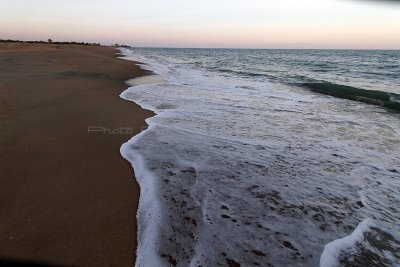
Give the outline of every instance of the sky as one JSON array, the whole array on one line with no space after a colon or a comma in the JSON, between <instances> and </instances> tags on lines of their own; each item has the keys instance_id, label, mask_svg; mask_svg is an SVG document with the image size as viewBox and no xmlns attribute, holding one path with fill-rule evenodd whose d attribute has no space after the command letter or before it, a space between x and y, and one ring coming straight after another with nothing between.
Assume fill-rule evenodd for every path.
<instances>
[{"instance_id":1,"label":"sky","mask_svg":"<svg viewBox=\"0 0 400 267\"><path fill-rule=\"evenodd\" d=\"M400 49L400 1L368 0L198 0L27 0L0 0L0 38L5 39L37 40L72 41L99 42L105 44L120 43L134 46L167 47L263 48L350 48L373 49Z\"/></svg>"}]
</instances>

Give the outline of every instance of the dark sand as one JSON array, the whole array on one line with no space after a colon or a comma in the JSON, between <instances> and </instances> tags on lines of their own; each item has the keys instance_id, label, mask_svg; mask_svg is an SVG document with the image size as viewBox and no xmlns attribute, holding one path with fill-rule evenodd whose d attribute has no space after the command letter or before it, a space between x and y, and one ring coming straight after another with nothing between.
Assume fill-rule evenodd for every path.
<instances>
[{"instance_id":1,"label":"dark sand","mask_svg":"<svg viewBox=\"0 0 400 267\"><path fill-rule=\"evenodd\" d=\"M120 156L119 147L134 134L88 134L88 126L103 126L108 128L131 127L138 133L145 124L144 119L153 115L131 102L122 100L118 95L127 87L124 81L147 73L132 63L115 57L116 48L64 45L30 44L2 44L0 46L0 262L5 259L31 261L67 266L134 266L136 252L136 212L139 194L139 188L135 181L131 165Z\"/></svg>"}]
</instances>

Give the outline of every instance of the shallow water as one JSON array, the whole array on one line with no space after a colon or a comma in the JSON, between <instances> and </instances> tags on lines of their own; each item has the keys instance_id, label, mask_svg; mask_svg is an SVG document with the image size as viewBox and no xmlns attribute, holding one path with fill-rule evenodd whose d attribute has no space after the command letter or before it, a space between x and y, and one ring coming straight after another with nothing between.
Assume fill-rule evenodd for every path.
<instances>
[{"instance_id":1,"label":"shallow water","mask_svg":"<svg viewBox=\"0 0 400 267\"><path fill-rule=\"evenodd\" d=\"M148 120L150 128L123 146L121 152L134 166L142 191L138 215L139 225L139 246L137 266L159 265L198 266L234 265L253 266L334 266L365 266L365 262L373 262L384 267L400 264L399 243L400 224L400 114L379 107L317 94L287 82L273 81L267 76L246 75L209 68L217 61L230 68L240 65L242 61L232 58L232 51L215 51L219 57L205 56L203 50L134 49L122 51L130 58L146 63L142 66L160 75L134 82L121 96L156 112L157 116ZM263 62L264 53L258 59L256 50L248 60ZM398 91L397 80L385 79L384 84L389 84ZM353 83L371 84L369 80L354 79ZM252 71L250 62L240 67ZM303 61L313 61L305 53ZM327 76L340 77L333 72ZM239 50L237 58L244 57ZM374 57L367 59L374 63Z\"/></svg>"}]
</instances>

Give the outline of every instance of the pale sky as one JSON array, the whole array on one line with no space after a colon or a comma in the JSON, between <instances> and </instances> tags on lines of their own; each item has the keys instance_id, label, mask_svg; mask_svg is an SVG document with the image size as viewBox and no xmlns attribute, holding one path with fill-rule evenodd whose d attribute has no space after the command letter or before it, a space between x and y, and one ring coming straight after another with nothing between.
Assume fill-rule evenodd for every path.
<instances>
[{"instance_id":1,"label":"pale sky","mask_svg":"<svg viewBox=\"0 0 400 267\"><path fill-rule=\"evenodd\" d=\"M50 38L56 41L85 41L106 43L121 43L137 46L168 47L216 47L239 48L357 48L400 49L400 5L399 1L367 0L196 0L0 0L0 38L46 40Z\"/></svg>"}]
</instances>

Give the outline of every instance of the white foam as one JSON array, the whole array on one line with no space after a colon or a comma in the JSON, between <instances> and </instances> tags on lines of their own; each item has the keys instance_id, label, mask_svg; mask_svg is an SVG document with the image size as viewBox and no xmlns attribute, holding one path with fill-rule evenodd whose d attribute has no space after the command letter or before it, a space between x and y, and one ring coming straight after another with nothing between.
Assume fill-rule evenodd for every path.
<instances>
[{"instance_id":1,"label":"white foam","mask_svg":"<svg viewBox=\"0 0 400 267\"><path fill-rule=\"evenodd\" d=\"M135 176L140 188L140 196L137 214L137 223L138 229L137 238L138 242L137 253L136 266L161 266L163 265L157 250L158 245L160 216L161 213L159 200L160 198L155 185L156 179L153 174L149 169L141 154L135 151L134 147L135 143L139 140L149 131L154 127L151 122L151 117L145 121L149 126L146 130L133 137L127 142L122 145L120 149L120 153L125 159L131 163L135 171ZM134 86L146 84L151 84L155 82L163 82L162 78L157 75L149 75L127 81L127 84ZM153 107L137 102L142 108L150 110ZM125 97L127 90L121 93L120 97L126 100L132 100ZM121 52L126 55L126 49L122 48ZM124 57L126 59L136 61L133 57L128 58Z\"/></svg>"},{"instance_id":2,"label":"white foam","mask_svg":"<svg viewBox=\"0 0 400 267\"><path fill-rule=\"evenodd\" d=\"M345 250L350 249L356 246L356 244L364 239L364 233L370 230L371 227L376 226L371 218L367 218L360 223L351 235L333 241L326 245L320 259L320 267L335 267L340 266L339 259L340 254Z\"/></svg>"},{"instance_id":3,"label":"white foam","mask_svg":"<svg viewBox=\"0 0 400 267\"><path fill-rule=\"evenodd\" d=\"M135 153L130 147L134 145L136 141L140 139L145 132L145 131L134 137L126 143L121 146L120 152L123 157L131 163L135 171L135 176L140 186L140 192L139 207L137 213L138 237L137 257L136 266L162 266L159 254L157 252L157 246L159 235L160 206L158 201L159 197L156 191L157 187L153 185L156 179L147 167L145 162L139 153Z\"/></svg>"}]
</instances>

